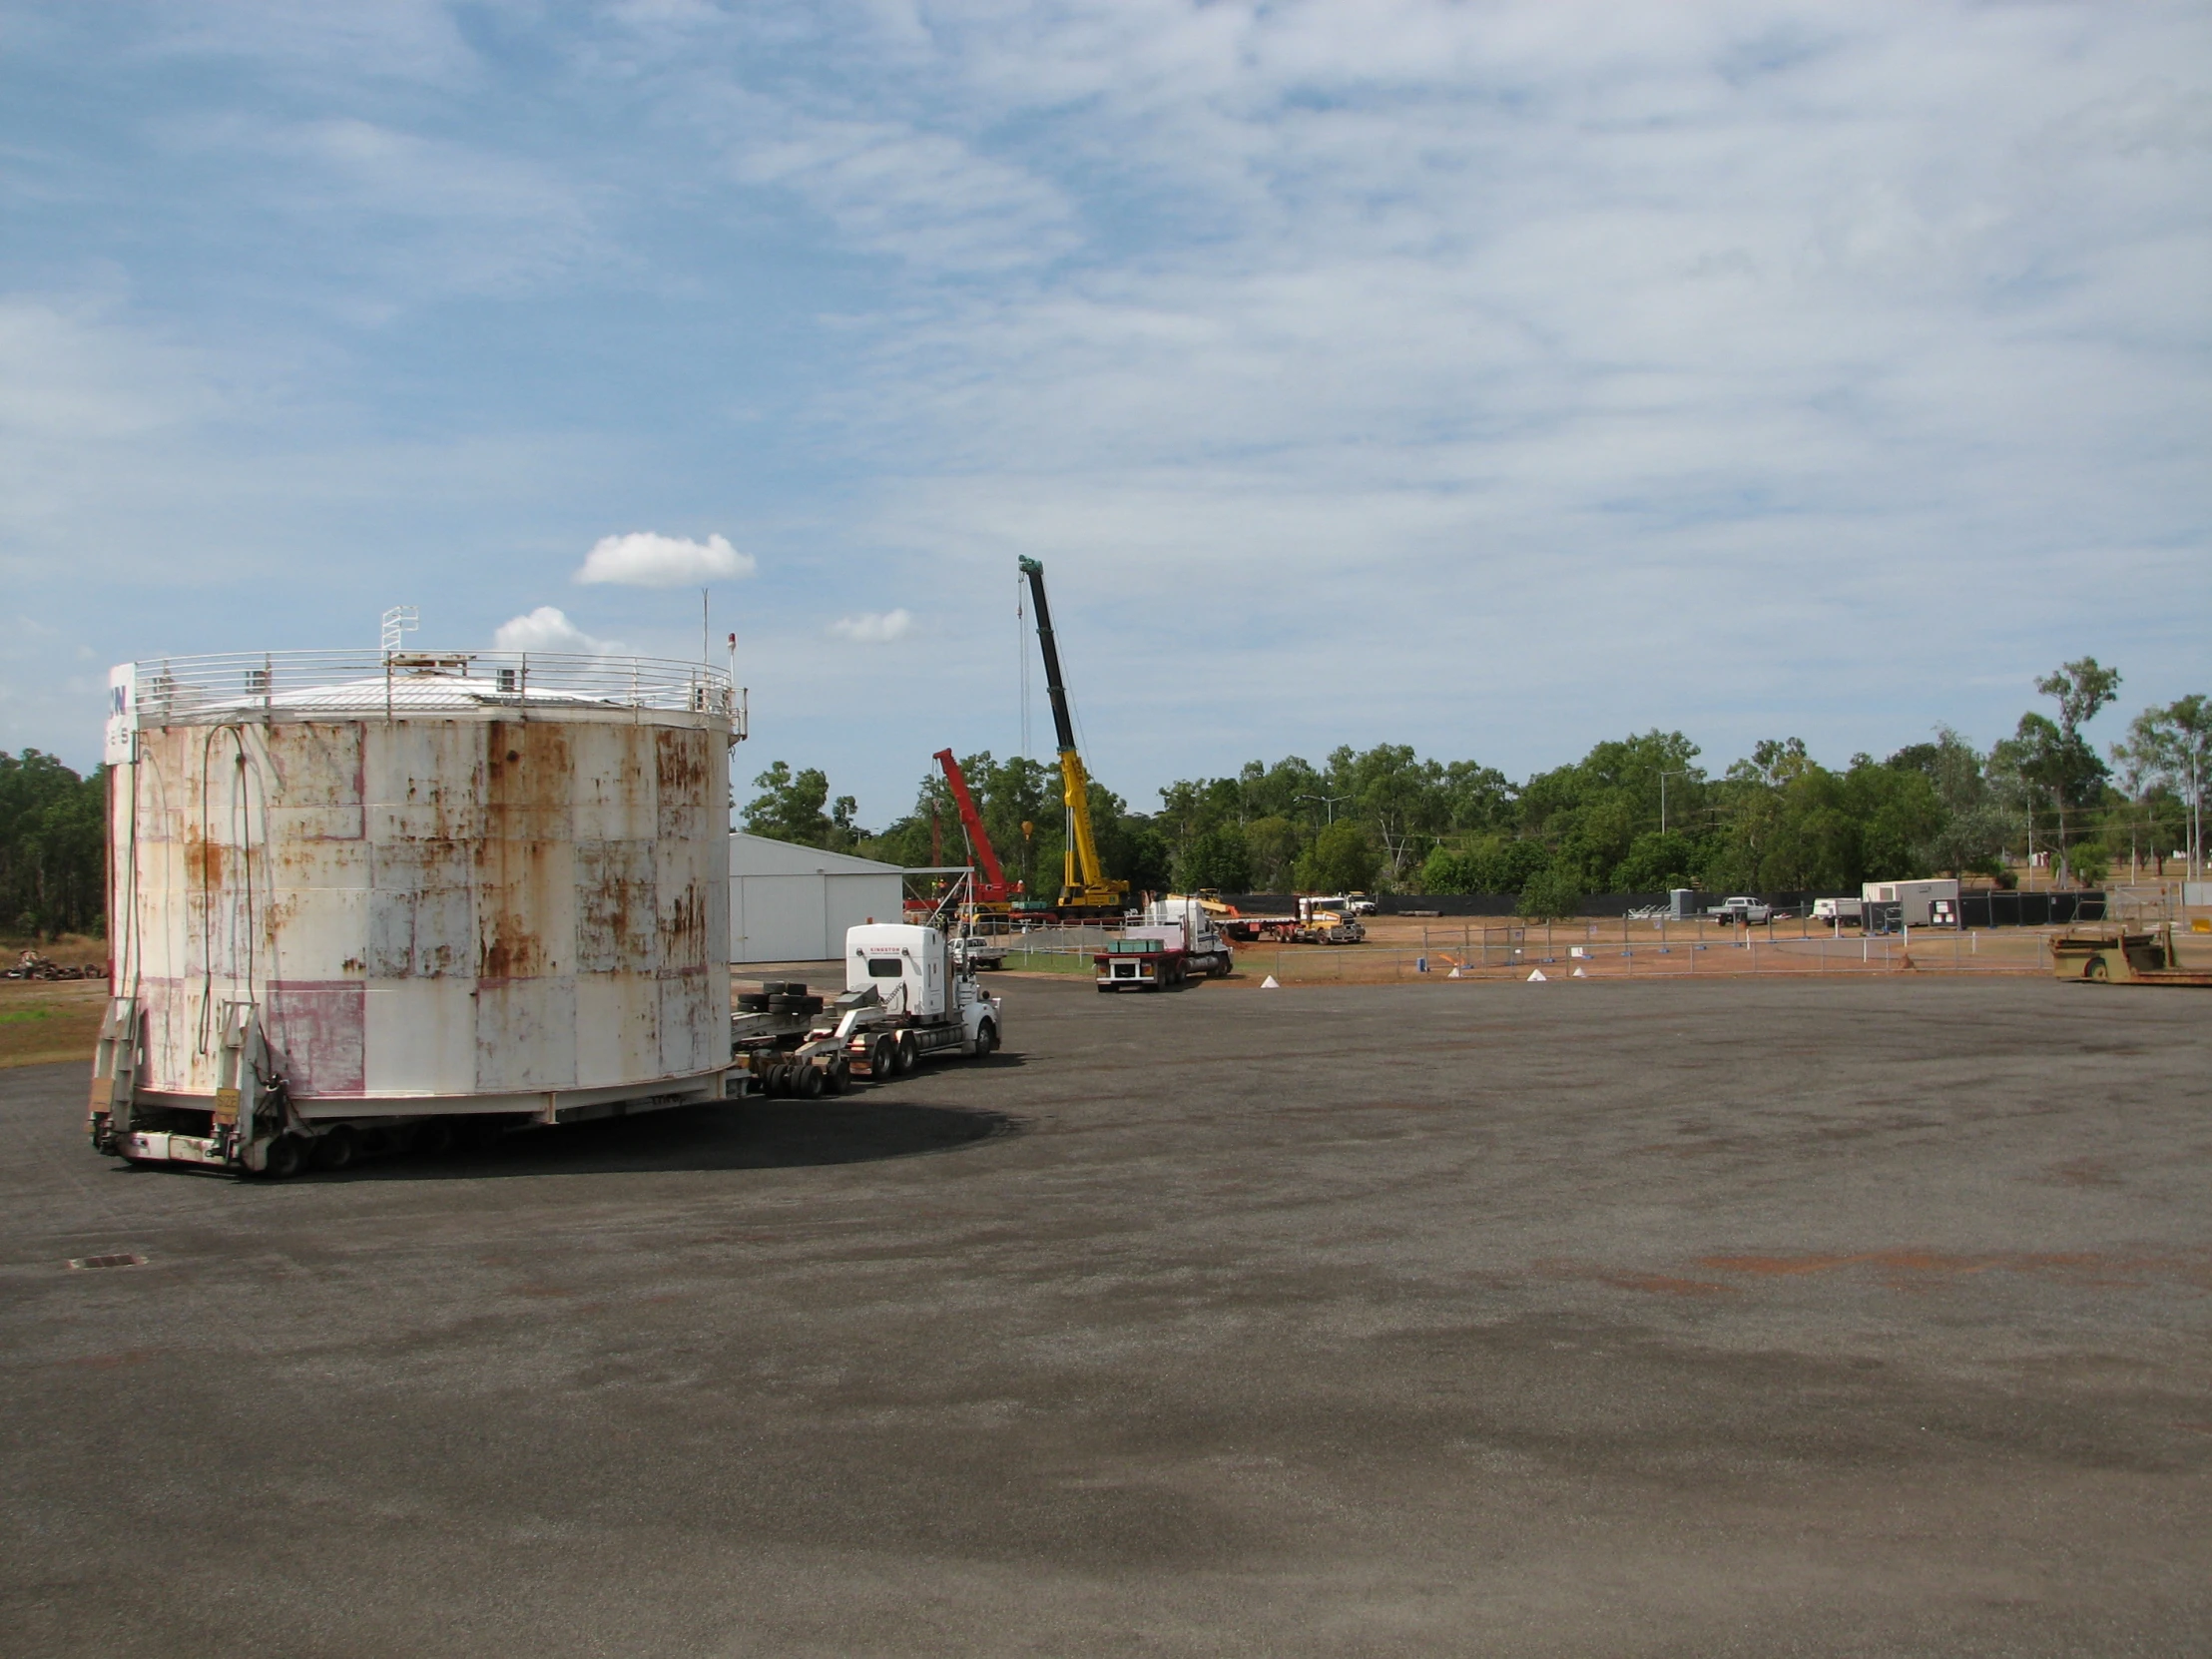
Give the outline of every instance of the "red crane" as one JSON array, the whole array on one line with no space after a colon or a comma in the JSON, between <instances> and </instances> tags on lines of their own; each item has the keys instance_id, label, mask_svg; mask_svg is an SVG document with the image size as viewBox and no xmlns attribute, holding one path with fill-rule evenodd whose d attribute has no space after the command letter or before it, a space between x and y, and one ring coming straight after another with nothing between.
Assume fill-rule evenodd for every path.
<instances>
[{"instance_id":1,"label":"red crane","mask_svg":"<svg viewBox=\"0 0 2212 1659\"><path fill-rule=\"evenodd\" d=\"M950 748L936 752L933 757L943 770L971 847L981 866L979 877L974 883L974 896L979 904L1007 905L1017 889L1006 881L1000 864L973 801L964 776Z\"/></svg>"}]
</instances>

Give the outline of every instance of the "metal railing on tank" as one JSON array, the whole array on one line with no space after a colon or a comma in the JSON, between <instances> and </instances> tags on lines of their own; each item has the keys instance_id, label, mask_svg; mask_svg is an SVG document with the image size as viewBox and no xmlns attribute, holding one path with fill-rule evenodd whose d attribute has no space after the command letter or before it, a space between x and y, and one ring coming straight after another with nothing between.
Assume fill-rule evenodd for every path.
<instances>
[{"instance_id":1,"label":"metal railing on tank","mask_svg":"<svg viewBox=\"0 0 2212 1659\"><path fill-rule=\"evenodd\" d=\"M389 717L488 707L517 709L590 708L691 712L743 722L742 701L729 673L707 664L664 659L523 652L402 649L219 654L149 660L135 665L134 709L140 725L219 724L241 720Z\"/></svg>"}]
</instances>

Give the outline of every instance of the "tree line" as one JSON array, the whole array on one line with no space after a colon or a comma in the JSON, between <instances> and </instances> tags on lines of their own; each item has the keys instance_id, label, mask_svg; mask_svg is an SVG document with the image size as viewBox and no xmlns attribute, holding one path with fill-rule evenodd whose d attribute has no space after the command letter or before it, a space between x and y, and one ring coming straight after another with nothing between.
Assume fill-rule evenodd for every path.
<instances>
[{"instance_id":1,"label":"tree line","mask_svg":"<svg viewBox=\"0 0 2212 1659\"><path fill-rule=\"evenodd\" d=\"M96 933L103 931L105 903L106 768L82 777L54 757L30 747L16 755L0 750L0 928L21 937L51 939L65 932Z\"/></svg>"},{"instance_id":2,"label":"tree line","mask_svg":"<svg viewBox=\"0 0 2212 1659\"><path fill-rule=\"evenodd\" d=\"M1582 759L1517 782L1478 762L1423 759L1410 746L1339 747L1318 765L1296 756L1244 765L1236 776L1179 781L1162 790L1160 810L1141 814L1094 781L1090 807L1104 864L1136 890L1488 892L1517 894L1526 914L1570 914L1583 894L1691 887L1717 891L1856 890L1863 881L1948 873L2011 880L2009 864L2045 851L2060 881L2104 882L2115 863L2162 872L2177 848L2202 848L2203 790L2212 766L2212 699L2196 694L2144 712L2101 755L2088 730L2118 694L2120 673L2084 657L2035 682L2051 712L2023 712L2012 733L1983 750L1948 727L1882 760L1859 753L1840 770L1821 765L1798 738L1770 740L1715 774L1683 733L1654 731L1599 743ZM825 774L778 764L760 776L744 822L754 831L910 865L967 862L959 822L941 776L924 777L912 808L877 833L857 827L851 797L831 798ZM962 762L987 831L1010 876L1046 898L1056 891L1064 842L1057 766L984 753Z\"/></svg>"}]
</instances>

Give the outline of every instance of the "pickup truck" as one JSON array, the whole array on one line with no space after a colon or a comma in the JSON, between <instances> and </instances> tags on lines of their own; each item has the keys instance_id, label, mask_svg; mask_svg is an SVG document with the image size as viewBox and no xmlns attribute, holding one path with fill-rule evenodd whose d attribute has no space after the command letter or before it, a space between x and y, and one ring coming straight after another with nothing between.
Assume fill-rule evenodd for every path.
<instances>
[{"instance_id":1,"label":"pickup truck","mask_svg":"<svg viewBox=\"0 0 2212 1659\"><path fill-rule=\"evenodd\" d=\"M1707 913L1719 920L1722 925L1764 925L1771 921L1773 912L1770 906L1753 896L1738 895L1727 897L1721 905L1709 907Z\"/></svg>"}]
</instances>

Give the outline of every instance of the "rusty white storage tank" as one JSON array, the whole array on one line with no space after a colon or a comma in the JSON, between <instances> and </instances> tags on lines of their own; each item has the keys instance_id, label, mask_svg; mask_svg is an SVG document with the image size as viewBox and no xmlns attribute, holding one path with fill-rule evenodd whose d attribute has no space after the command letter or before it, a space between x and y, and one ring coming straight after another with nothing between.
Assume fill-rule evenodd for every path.
<instances>
[{"instance_id":1,"label":"rusty white storage tank","mask_svg":"<svg viewBox=\"0 0 2212 1659\"><path fill-rule=\"evenodd\" d=\"M730 747L742 733L742 709L727 674L698 664L626 658L405 651L180 658L125 666L111 675L111 938L116 952L114 993L94 1077L94 1140L125 1155L286 1172L312 1153L342 1163L357 1136L413 1120L526 1113L543 1122L723 1096L729 1049L727 832Z\"/></svg>"}]
</instances>

